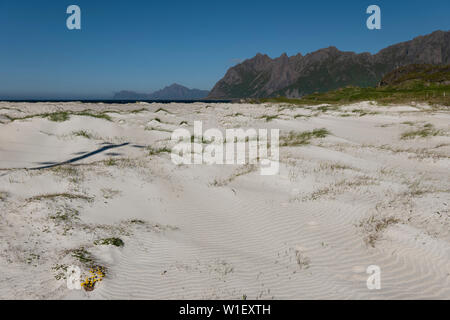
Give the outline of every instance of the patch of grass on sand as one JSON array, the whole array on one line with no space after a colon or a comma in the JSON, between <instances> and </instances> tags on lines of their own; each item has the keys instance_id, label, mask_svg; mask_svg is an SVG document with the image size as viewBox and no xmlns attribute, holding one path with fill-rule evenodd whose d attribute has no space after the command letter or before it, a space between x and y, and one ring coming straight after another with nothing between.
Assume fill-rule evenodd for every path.
<instances>
[{"instance_id":1,"label":"patch of grass on sand","mask_svg":"<svg viewBox=\"0 0 450 320\"><path fill-rule=\"evenodd\" d=\"M336 106L327 105L321 106L316 109L322 112L332 111L336 111L340 109Z\"/></svg>"},{"instance_id":2,"label":"patch of grass on sand","mask_svg":"<svg viewBox=\"0 0 450 320\"><path fill-rule=\"evenodd\" d=\"M420 179L416 180L407 182L407 184L408 190L402 194L405 196L410 197L419 197L426 194L439 193L450 193L450 189L448 188L439 188L434 185L424 184L422 183Z\"/></svg>"},{"instance_id":3,"label":"patch of grass on sand","mask_svg":"<svg viewBox=\"0 0 450 320\"><path fill-rule=\"evenodd\" d=\"M370 246L375 247L376 241L380 239L382 232L390 226L399 223L400 221L399 219L391 216L389 217L382 217L374 214L367 218L361 220L358 226L363 229L366 234L367 234L364 239L365 243Z\"/></svg>"},{"instance_id":4,"label":"patch of grass on sand","mask_svg":"<svg viewBox=\"0 0 450 320\"><path fill-rule=\"evenodd\" d=\"M123 247L124 245L124 241L119 238L113 237L111 238L107 238L96 240L94 241L94 245L112 245L118 247Z\"/></svg>"},{"instance_id":5,"label":"patch of grass on sand","mask_svg":"<svg viewBox=\"0 0 450 320\"><path fill-rule=\"evenodd\" d=\"M117 161L115 159L111 158L109 159L104 161L104 164L107 166L113 166L117 165Z\"/></svg>"},{"instance_id":6,"label":"patch of grass on sand","mask_svg":"<svg viewBox=\"0 0 450 320\"><path fill-rule=\"evenodd\" d=\"M343 170L352 170L357 171L359 170L355 168L341 163L336 163L322 162L321 164L320 162L319 168L314 170L315 171L330 170L328 171Z\"/></svg>"},{"instance_id":7,"label":"patch of grass on sand","mask_svg":"<svg viewBox=\"0 0 450 320\"><path fill-rule=\"evenodd\" d=\"M275 119L278 119L278 115L263 115L265 116L261 116L260 119L264 119L267 122L269 122Z\"/></svg>"},{"instance_id":8,"label":"patch of grass on sand","mask_svg":"<svg viewBox=\"0 0 450 320\"><path fill-rule=\"evenodd\" d=\"M171 149L165 146L163 147L157 147L157 148L149 146L147 149L149 151L149 155L157 155L163 153L170 153L171 151Z\"/></svg>"},{"instance_id":9,"label":"patch of grass on sand","mask_svg":"<svg viewBox=\"0 0 450 320\"><path fill-rule=\"evenodd\" d=\"M33 262L35 263L34 266L37 266L38 260L40 259L40 255L38 254L32 253L31 252L26 260L27 265L28 264L32 264Z\"/></svg>"},{"instance_id":10,"label":"patch of grass on sand","mask_svg":"<svg viewBox=\"0 0 450 320\"><path fill-rule=\"evenodd\" d=\"M53 193L51 194L44 194L35 196L28 198L27 197L27 201L35 201L48 200L52 200L58 198L62 198L66 199L73 200L79 199L87 201L92 201L93 199L92 198L85 195L80 194L64 193Z\"/></svg>"},{"instance_id":11,"label":"patch of grass on sand","mask_svg":"<svg viewBox=\"0 0 450 320\"><path fill-rule=\"evenodd\" d=\"M143 225L147 223L143 220L137 219L132 219L128 221L132 224L138 224Z\"/></svg>"},{"instance_id":12,"label":"patch of grass on sand","mask_svg":"<svg viewBox=\"0 0 450 320\"><path fill-rule=\"evenodd\" d=\"M442 132L439 130L435 129L433 125L431 124L425 124L422 128L417 130L413 130L402 133L401 138L401 139L405 140L406 139L412 139L418 137L423 138L427 137L440 135Z\"/></svg>"},{"instance_id":13,"label":"patch of grass on sand","mask_svg":"<svg viewBox=\"0 0 450 320\"><path fill-rule=\"evenodd\" d=\"M60 280L62 279L66 280L67 276L68 266L64 264L57 264L52 267L52 268L57 274L56 273L55 278L56 280Z\"/></svg>"},{"instance_id":14,"label":"patch of grass on sand","mask_svg":"<svg viewBox=\"0 0 450 320\"><path fill-rule=\"evenodd\" d=\"M147 127L143 130L150 131L156 131L165 132L172 133L172 130L163 128L149 127Z\"/></svg>"},{"instance_id":15,"label":"patch of grass on sand","mask_svg":"<svg viewBox=\"0 0 450 320\"><path fill-rule=\"evenodd\" d=\"M224 186L230 183L239 177L250 173L256 170L257 168L255 165L251 164L247 164L242 166L238 169L229 177L225 179L218 179L216 178L210 185L215 187L219 187Z\"/></svg>"},{"instance_id":16,"label":"patch of grass on sand","mask_svg":"<svg viewBox=\"0 0 450 320\"><path fill-rule=\"evenodd\" d=\"M305 145L310 143L311 139L316 138L323 138L330 134L328 130L324 128L319 129L315 129L311 131L298 132L292 131L287 134L280 137L280 146L284 147L287 146L296 146Z\"/></svg>"},{"instance_id":17,"label":"patch of grass on sand","mask_svg":"<svg viewBox=\"0 0 450 320\"><path fill-rule=\"evenodd\" d=\"M84 130L78 130L80 131L75 131L71 133L75 136L77 136L87 138L87 139L91 139L93 137L92 134L91 134Z\"/></svg>"},{"instance_id":18,"label":"patch of grass on sand","mask_svg":"<svg viewBox=\"0 0 450 320\"><path fill-rule=\"evenodd\" d=\"M295 196L292 200L305 202L306 201L315 201L327 196L334 198L336 196L343 193L347 190L356 189L363 186L368 186L378 184L378 182L372 178L366 175L362 175L351 179L344 179L326 186L317 189L311 193L307 195L303 196ZM346 169L348 167L341 167ZM355 170L358 171L358 169Z\"/></svg>"},{"instance_id":19,"label":"patch of grass on sand","mask_svg":"<svg viewBox=\"0 0 450 320\"><path fill-rule=\"evenodd\" d=\"M66 121L70 119L70 116L68 112L57 112L55 113L45 114L44 117L46 117L51 121L58 122L62 122Z\"/></svg>"},{"instance_id":20,"label":"patch of grass on sand","mask_svg":"<svg viewBox=\"0 0 450 320\"><path fill-rule=\"evenodd\" d=\"M111 117L105 113L94 113L88 110L87 110L77 112L73 111L61 111L46 113L37 114L29 115L22 117L16 117L6 116L10 121L23 120L31 119L37 117L46 118L51 121L58 122L63 122L69 120L71 115L80 116L85 116L97 118L112 121Z\"/></svg>"},{"instance_id":21,"label":"patch of grass on sand","mask_svg":"<svg viewBox=\"0 0 450 320\"><path fill-rule=\"evenodd\" d=\"M129 113L133 113L134 114L144 112L149 110L145 108L140 108L142 109L137 109L129 111Z\"/></svg>"},{"instance_id":22,"label":"patch of grass on sand","mask_svg":"<svg viewBox=\"0 0 450 320\"><path fill-rule=\"evenodd\" d=\"M92 117L100 119L103 119L108 121L112 121L111 117L105 113L94 113L87 111L83 111L79 112L76 112L72 114L74 115L81 116Z\"/></svg>"},{"instance_id":23,"label":"patch of grass on sand","mask_svg":"<svg viewBox=\"0 0 450 320\"><path fill-rule=\"evenodd\" d=\"M58 175L66 177L73 176L71 177L75 176L79 175L79 174L78 170L74 167L66 165L60 165L62 166L57 166L50 169L52 172Z\"/></svg>"},{"instance_id":24,"label":"patch of grass on sand","mask_svg":"<svg viewBox=\"0 0 450 320\"><path fill-rule=\"evenodd\" d=\"M371 111L360 109L354 109L353 108L352 113L358 113L360 117L367 115L375 115L380 113L378 112Z\"/></svg>"},{"instance_id":25,"label":"patch of grass on sand","mask_svg":"<svg viewBox=\"0 0 450 320\"><path fill-rule=\"evenodd\" d=\"M95 113L85 110L86 111L74 112L66 111L42 114L41 117L44 117L49 119L50 121L61 122L69 120L71 115L80 116L92 117L102 119L109 121L111 121L112 120L110 116L104 113Z\"/></svg>"},{"instance_id":26,"label":"patch of grass on sand","mask_svg":"<svg viewBox=\"0 0 450 320\"><path fill-rule=\"evenodd\" d=\"M240 112L236 112L228 115L225 116L230 117L234 117L243 116L245 115Z\"/></svg>"},{"instance_id":27,"label":"patch of grass on sand","mask_svg":"<svg viewBox=\"0 0 450 320\"><path fill-rule=\"evenodd\" d=\"M65 207L60 209L53 215L51 215L48 217L58 223L68 223L74 220L78 220L79 213L77 210L70 208Z\"/></svg>"},{"instance_id":28,"label":"patch of grass on sand","mask_svg":"<svg viewBox=\"0 0 450 320\"><path fill-rule=\"evenodd\" d=\"M150 230L158 232L165 231L172 231L179 230L179 228L175 226L167 225L153 224L147 221L140 219L139 219L133 218L135 219L131 219L123 221L122 223L127 226L133 225L138 226L144 227Z\"/></svg>"},{"instance_id":29,"label":"patch of grass on sand","mask_svg":"<svg viewBox=\"0 0 450 320\"><path fill-rule=\"evenodd\" d=\"M312 116L308 115L298 114L296 115L294 115L294 119L301 118L309 118Z\"/></svg>"},{"instance_id":30,"label":"patch of grass on sand","mask_svg":"<svg viewBox=\"0 0 450 320\"><path fill-rule=\"evenodd\" d=\"M79 247L81 248L71 250L71 253L73 257L77 259L82 263L86 265L89 265L93 263L94 261L92 254L83 247Z\"/></svg>"}]
</instances>

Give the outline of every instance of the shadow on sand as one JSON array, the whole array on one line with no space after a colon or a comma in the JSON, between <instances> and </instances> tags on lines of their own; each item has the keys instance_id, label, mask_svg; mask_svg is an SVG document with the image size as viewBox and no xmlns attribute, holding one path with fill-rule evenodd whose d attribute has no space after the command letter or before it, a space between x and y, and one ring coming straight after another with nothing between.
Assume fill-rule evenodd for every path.
<instances>
[{"instance_id":1,"label":"shadow on sand","mask_svg":"<svg viewBox=\"0 0 450 320\"><path fill-rule=\"evenodd\" d=\"M66 161L53 163L49 162L43 163L41 163L46 165L32 168L29 168L29 170L37 170L50 168L67 164L73 163L90 157L96 154L100 153L104 151L129 145L129 141L125 143L119 144L109 144L103 143L104 146L94 151L88 153L84 153L84 154L74 158L72 158Z\"/></svg>"}]
</instances>

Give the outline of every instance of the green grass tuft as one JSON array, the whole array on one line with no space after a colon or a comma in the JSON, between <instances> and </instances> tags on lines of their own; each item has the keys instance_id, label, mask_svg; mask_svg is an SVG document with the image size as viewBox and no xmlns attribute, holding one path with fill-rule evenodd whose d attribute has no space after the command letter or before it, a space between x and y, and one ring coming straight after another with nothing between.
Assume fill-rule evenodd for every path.
<instances>
[{"instance_id":1,"label":"green grass tuft","mask_svg":"<svg viewBox=\"0 0 450 320\"><path fill-rule=\"evenodd\" d=\"M72 133L75 136L83 137L89 139L93 138L92 137L92 135L86 131L84 130L79 130L81 131L76 131Z\"/></svg>"},{"instance_id":2,"label":"green grass tuft","mask_svg":"<svg viewBox=\"0 0 450 320\"><path fill-rule=\"evenodd\" d=\"M58 122L62 122L66 121L70 119L70 116L68 112L55 112L57 113L45 114L44 117L46 117L51 121Z\"/></svg>"},{"instance_id":3,"label":"green grass tuft","mask_svg":"<svg viewBox=\"0 0 450 320\"><path fill-rule=\"evenodd\" d=\"M161 147L155 148L150 146L148 147L147 148L149 152L149 155L157 155L161 153L170 153L171 151L171 149L167 147Z\"/></svg>"},{"instance_id":4,"label":"green grass tuft","mask_svg":"<svg viewBox=\"0 0 450 320\"><path fill-rule=\"evenodd\" d=\"M113 166L117 165L117 161L115 159L111 158L109 159L104 161L104 164L107 166Z\"/></svg>"},{"instance_id":5,"label":"green grass tuft","mask_svg":"<svg viewBox=\"0 0 450 320\"><path fill-rule=\"evenodd\" d=\"M86 264L88 265L93 263L94 261L92 256L90 252L85 249L84 247L80 247L80 248L72 250L71 252L73 257L79 260L81 263Z\"/></svg>"},{"instance_id":6,"label":"green grass tuft","mask_svg":"<svg viewBox=\"0 0 450 320\"><path fill-rule=\"evenodd\" d=\"M55 193L51 194L44 194L35 196L28 198L27 197L27 201L32 201L51 200L61 198L72 200L80 199L83 200L87 201L91 201L94 199L92 198L81 194L61 193Z\"/></svg>"},{"instance_id":7,"label":"green grass tuft","mask_svg":"<svg viewBox=\"0 0 450 320\"><path fill-rule=\"evenodd\" d=\"M124 242L120 238L116 238L114 237L112 238L108 238L96 240L94 241L94 245L112 245L118 247L122 247L124 246Z\"/></svg>"},{"instance_id":8,"label":"green grass tuft","mask_svg":"<svg viewBox=\"0 0 450 320\"><path fill-rule=\"evenodd\" d=\"M328 130L324 128L319 129L315 129L312 131L298 132L292 131L285 135L280 137L280 146L284 147L287 146L295 146L306 145L310 143L311 139L316 138L323 138L330 134Z\"/></svg>"},{"instance_id":9,"label":"green grass tuft","mask_svg":"<svg viewBox=\"0 0 450 320\"><path fill-rule=\"evenodd\" d=\"M267 122L269 122L275 119L278 119L278 116L276 115L263 115L265 116L261 116L260 119L264 119Z\"/></svg>"},{"instance_id":10,"label":"green grass tuft","mask_svg":"<svg viewBox=\"0 0 450 320\"><path fill-rule=\"evenodd\" d=\"M417 137L423 138L440 135L442 134L441 130L439 130L435 129L433 125L429 123L427 123L421 128L416 130L412 130L402 133L401 138L402 139L404 140L409 139L413 139Z\"/></svg>"}]
</instances>

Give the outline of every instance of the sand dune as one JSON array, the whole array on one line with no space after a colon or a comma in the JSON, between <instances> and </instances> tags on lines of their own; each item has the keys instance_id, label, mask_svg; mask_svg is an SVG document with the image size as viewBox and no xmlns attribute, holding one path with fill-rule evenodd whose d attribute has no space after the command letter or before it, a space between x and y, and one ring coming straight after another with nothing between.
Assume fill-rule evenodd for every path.
<instances>
[{"instance_id":1,"label":"sand dune","mask_svg":"<svg viewBox=\"0 0 450 320\"><path fill-rule=\"evenodd\" d=\"M0 102L0 298L63 299L271 299L450 299L450 114L448 109L420 105L387 107L364 103L336 108L300 107L281 105L182 103L160 104L8 103ZM261 176L256 165L174 165L167 151L172 130L181 127L191 129L194 121L203 121L203 128L278 128L282 134L325 128L331 134L322 138L312 138L308 144L280 147L280 174L272 176ZM87 278L91 264L105 267L106 275L93 291L67 290L65 268L78 265ZM381 290L368 290L366 268L377 264L381 269ZM120 238L125 246L98 245L98 239ZM48 114L66 112L67 118L54 122ZM423 137L412 132L426 132Z\"/></svg>"}]
</instances>

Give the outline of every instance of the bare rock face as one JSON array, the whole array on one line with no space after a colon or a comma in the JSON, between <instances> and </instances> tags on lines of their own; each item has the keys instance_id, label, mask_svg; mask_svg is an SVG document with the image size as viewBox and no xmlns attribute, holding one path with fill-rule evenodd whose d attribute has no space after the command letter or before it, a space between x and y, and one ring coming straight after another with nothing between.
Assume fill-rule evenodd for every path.
<instances>
[{"instance_id":1,"label":"bare rock face","mask_svg":"<svg viewBox=\"0 0 450 320\"><path fill-rule=\"evenodd\" d=\"M450 31L437 31L425 36L420 36L412 40L387 47L376 54L365 53L343 52L334 47L325 48L305 55L298 54L290 57L284 54L277 58L272 59L266 55L259 54L229 69L224 77L214 87L207 98L216 99L253 98L279 96L298 97L315 92L325 92L350 85L363 87L368 86L375 86L385 74L399 67L411 64L428 64L437 65L450 64Z\"/></svg>"}]
</instances>

